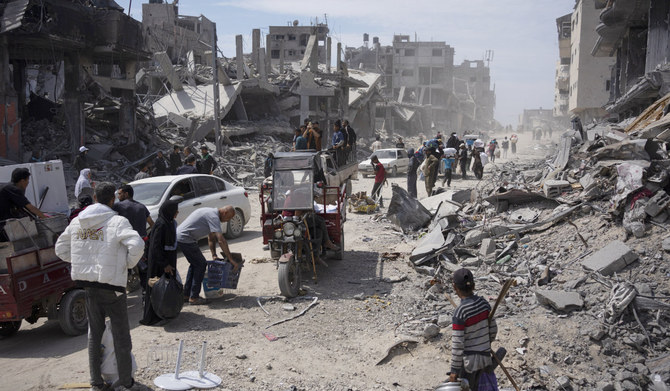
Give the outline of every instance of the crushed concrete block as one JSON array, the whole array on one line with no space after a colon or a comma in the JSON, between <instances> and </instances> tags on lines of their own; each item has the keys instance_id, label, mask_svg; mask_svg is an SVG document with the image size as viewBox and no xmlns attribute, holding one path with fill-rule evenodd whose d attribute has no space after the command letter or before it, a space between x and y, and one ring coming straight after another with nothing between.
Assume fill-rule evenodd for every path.
<instances>
[{"instance_id":1,"label":"crushed concrete block","mask_svg":"<svg viewBox=\"0 0 670 391\"><path fill-rule=\"evenodd\" d=\"M670 236L667 236L662 242L662 247L666 252L670 252Z\"/></svg>"},{"instance_id":2,"label":"crushed concrete block","mask_svg":"<svg viewBox=\"0 0 670 391\"><path fill-rule=\"evenodd\" d=\"M486 232L480 229L474 229L467 232L465 236L464 243L465 246L474 246L480 243L484 239L490 237L489 233Z\"/></svg>"},{"instance_id":3,"label":"crushed concrete block","mask_svg":"<svg viewBox=\"0 0 670 391\"><path fill-rule=\"evenodd\" d=\"M653 217L658 215L670 206L670 196L663 190L659 191L650 199L645 207L645 211L648 215Z\"/></svg>"},{"instance_id":4,"label":"crushed concrete block","mask_svg":"<svg viewBox=\"0 0 670 391\"><path fill-rule=\"evenodd\" d=\"M486 257L491 254L495 253L496 248L496 244L495 240L488 238L486 238L482 240L479 252L479 254L485 257Z\"/></svg>"},{"instance_id":5,"label":"crushed concrete block","mask_svg":"<svg viewBox=\"0 0 670 391\"><path fill-rule=\"evenodd\" d=\"M572 187L568 181L558 180L548 180L544 182L543 189L544 193L547 198L554 198L559 197L562 193L571 191Z\"/></svg>"},{"instance_id":6,"label":"crushed concrete block","mask_svg":"<svg viewBox=\"0 0 670 391\"><path fill-rule=\"evenodd\" d=\"M540 304L549 306L559 311L569 311L582 308L584 303L580 293L575 292L540 290L539 289L535 291L537 300Z\"/></svg>"},{"instance_id":7,"label":"crushed concrete block","mask_svg":"<svg viewBox=\"0 0 670 391\"><path fill-rule=\"evenodd\" d=\"M442 233L441 227L438 225L430 232L421 239L414 250L410 256L410 261L415 262L443 247L445 239Z\"/></svg>"},{"instance_id":8,"label":"crushed concrete block","mask_svg":"<svg viewBox=\"0 0 670 391\"><path fill-rule=\"evenodd\" d=\"M480 266L483 262L480 258L474 257L472 258L468 258L461 262L461 266L467 268L475 268Z\"/></svg>"},{"instance_id":9,"label":"crushed concrete block","mask_svg":"<svg viewBox=\"0 0 670 391\"><path fill-rule=\"evenodd\" d=\"M564 389L566 390L571 389L570 379L566 376L561 376L557 378L556 381L558 383L559 389Z\"/></svg>"},{"instance_id":10,"label":"crushed concrete block","mask_svg":"<svg viewBox=\"0 0 670 391\"><path fill-rule=\"evenodd\" d=\"M611 242L587 258L582 261L582 266L588 270L597 271L603 275L608 276L623 269L623 268L637 260L638 258L637 254L632 251L627 245L620 241L616 240Z\"/></svg>"},{"instance_id":11,"label":"crushed concrete block","mask_svg":"<svg viewBox=\"0 0 670 391\"><path fill-rule=\"evenodd\" d=\"M442 328L449 326L452 322L452 317L448 315L444 315L444 314L438 316L437 325Z\"/></svg>"},{"instance_id":12,"label":"crushed concrete block","mask_svg":"<svg viewBox=\"0 0 670 391\"><path fill-rule=\"evenodd\" d=\"M662 212L652 218L651 220L656 223L661 224L665 222L668 218L668 214L667 211L662 211Z\"/></svg>"}]
</instances>

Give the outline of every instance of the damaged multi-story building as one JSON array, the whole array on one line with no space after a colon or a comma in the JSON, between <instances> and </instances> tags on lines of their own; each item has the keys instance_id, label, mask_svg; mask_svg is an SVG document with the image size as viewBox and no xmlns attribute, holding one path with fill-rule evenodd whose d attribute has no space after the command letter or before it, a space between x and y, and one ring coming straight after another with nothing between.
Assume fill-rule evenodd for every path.
<instances>
[{"instance_id":1,"label":"damaged multi-story building","mask_svg":"<svg viewBox=\"0 0 670 391\"><path fill-rule=\"evenodd\" d=\"M570 72L569 79L570 83L569 92L568 108L571 115L579 115L584 123L607 116L607 112L603 108L609 97L611 68L614 62L610 57L593 57L592 51L598 37L594 32L599 22L599 15L595 7L595 0L577 0L571 15L570 54Z\"/></svg>"},{"instance_id":2,"label":"damaged multi-story building","mask_svg":"<svg viewBox=\"0 0 670 391\"><path fill-rule=\"evenodd\" d=\"M621 119L638 115L652 103L670 92L670 3L666 0L596 0L592 6L592 12L599 12L599 23L596 28L596 41L591 49L591 55L614 62L607 81L610 86L608 100L603 103L607 111Z\"/></svg>"},{"instance_id":3,"label":"damaged multi-story building","mask_svg":"<svg viewBox=\"0 0 670 391\"><path fill-rule=\"evenodd\" d=\"M144 48L141 24L125 14L120 6L111 0L96 0L86 3L51 0L11 0L0 3L1 22L0 33L0 70L2 77L0 84L0 117L3 137L0 137L0 156L18 162L36 158L61 156L75 153L86 141L88 133L92 131L115 138L118 143L133 143L137 139L135 87L136 65L149 57ZM44 124L34 125L35 121L47 119L52 128L44 130Z\"/></svg>"},{"instance_id":4,"label":"damaged multi-story building","mask_svg":"<svg viewBox=\"0 0 670 391\"><path fill-rule=\"evenodd\" d=\"M571 21L572 14L567 14L556 19L558 37L559 59L556 64L555 79L554 100L553 117L562 118L568 117L569 113L570 84L571 42L571 32L572 28Z\"/></svg>"},{"instance_id":5,"label":"damaged multi-story building","mask_svg":"<svg viewBox=\"0 0 670 391\"><path fill-rule=\"evenodd\" d=\"M364 34L364 45L358 48L346 47L346 56L350 69L365 69L382 73L381 89L386 99L378 111L378 127L411 134L432 132L436 129L463 132L476 129L483 130L496 128L493 116L495 105L495 91L491 87L489 65L482 60L474 61L465 60L461 65L454 66L454 48L441 41L412 41L409 35L394 35L392 45L381 45L378 37L373 37L372 47L369 43L369 34Z\"/></svg>"}]
</instances>

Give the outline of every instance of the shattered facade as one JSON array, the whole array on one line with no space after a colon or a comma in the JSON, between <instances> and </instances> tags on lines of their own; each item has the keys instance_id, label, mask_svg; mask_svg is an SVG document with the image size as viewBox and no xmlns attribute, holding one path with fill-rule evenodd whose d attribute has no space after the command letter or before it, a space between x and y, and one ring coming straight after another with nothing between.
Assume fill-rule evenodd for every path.
<instances>
[{"instance_id":1,"label":"shattered facade","mask_svg":"<svg viewBox=\"0 0 670 391\"><path fill-rule=\"evenodd\" d=\"M559 58L556 65L554 103L553 113L554 117L568 117L570 82L570 73L571 51L570 43L571 33L571 13L556 19L558 36Z\"/></svg>"},{"instance_id":2,"label":"shattered facade","mask_svg":"<svg viewBox=\"0 0 670 391\"><path fill-rule=\"evenodd\" d=\"M592 48L592 55L601 58L607 58L614 61L609 80L611 87L606 108L608 112L618 115L620 119L639 114L654 101L670 92L670 65L668 65L668 56L670 52L670 2L663 0L652 0L636 1L619 0L615 1L596 1L595 8L600 11L599 18L600 23L596 28L597 40Z\"/></svg>"},{"instance_id":3,"label":"shattered facade","mask_svg":"<svg viewBox=\"0 0 670 391\"><path fill-rule=\"evenodd\" d=\"M91 127L123 142L134 142L137 136L136 131L135 76L137 63L148 58L144 46L140 23L123 13L123 9L113 2L94 2L88 5L74 2L55 1L11 0L2 3L2 27L0 31L0 67L3 77L0 87L1 111L4 137L0 141L0 156L16 162L27 161L30 157L41 158L74 154L85 141ZM47 117L49 132L33 123Z\"/></svg>"},{"instance_id":4,"label":"shattered facade","mask_svg":"<svg viewBox=\"0 0 670 391\"><path fill-rule=\"evenodd\" d=\"M478 60L474 61L464 60L460 65L454 67L454 74L453 91L455 96L458 100L460 107L458 114L458 123L455 129L491 129L495 128L494 119L494 112L496 100L495 91L491 89L490 68L483 60Z\"/></svg>"},{"instance_id":5,"label":"shattered facade","mask_svg":"<svg viewBox=\"0 0 670 391\"><path fill-rule=\"evenodd\" d=\"M614 61L609 58L599 58L591 56L591 51L597 40L597 36L593 33L599 21L598 14L595 8L595 0L577 0L571 18L571 47L569 103L569 112L580 116L583 123L606 116L607 112L602 108L608 100L610 87L609 74Z\"/></svg>"},{"instance_id":6,"label":"shattered facade","mask_svg":"<svg viewBox=\"0 0 670 391\"><path fill-rule=\"evenodd\" d=\"M267 40L269 55L273 67L277 67L280 63L301 61L305 54L309 41L311 35L316 35L317 39L317 56L319 63L326 64L330 58L329 48L327 45L327 39L329 32L328 24L322 23L318 23L312 26L301 26L297 20L292 25L286 26L270 26Z\"/></svg>"}]
</instances>

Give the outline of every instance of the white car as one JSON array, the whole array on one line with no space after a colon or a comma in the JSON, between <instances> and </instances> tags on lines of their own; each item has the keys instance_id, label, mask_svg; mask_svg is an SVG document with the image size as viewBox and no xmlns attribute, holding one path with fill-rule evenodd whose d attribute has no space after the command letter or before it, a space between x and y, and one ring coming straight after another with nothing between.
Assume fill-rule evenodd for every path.
<instances>
[{"instance_id":1,"label":"white car","mask_svg":"<svg viewBox=\"0 0 670 391\"><path fill-rule=\"evenodd\" d=\"M213 175L195 174L187 174L185 175L171 175L146 178L129 183L133 188L134 194L133 199L145 205L148 209L153 220L156 221L160 207L164 202L174 196L179 196L183 198L179 205L179 213L176 218L178 225L195 210L202 207L210 207L219 208L229 205L235 207L236 215L229 221L222 224L222 230L227 238L235 238L241 235L246 224L250 220L251 212L248 194L243 188L235 186Z\"/></svg>"},{"instance_id":2,"label":"white car","mask_svg":"<svg viewBox=\"0 0 670 391\"><path fill-rule=\"evenodd\" d=\"M397 148L393 148L389 149L378 149L372 155L376 155L380 162L384 167L387 173L387 175L394 176L401 172L406 173L408 168L409 160L406 150ZM358 171L365 177L369 175L374 175L374 169L369 158L359 163Z\"/></svg>"}]
</instances>

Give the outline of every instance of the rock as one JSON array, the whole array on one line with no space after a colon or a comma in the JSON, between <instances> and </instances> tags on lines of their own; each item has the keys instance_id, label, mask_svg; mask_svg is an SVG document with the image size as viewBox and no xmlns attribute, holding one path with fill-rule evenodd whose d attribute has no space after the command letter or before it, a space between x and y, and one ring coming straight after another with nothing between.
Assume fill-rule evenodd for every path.
<instances>
[{"instance_id":1,"label":"rock","mask_svg":"<svg viewBox=\"0 0 670 391\"><path fill-rule=\"evenodd\" d=\"M481 245L478 253L484 257L486 257L494 253L496 249L496 243L494 239L486 238L482 240Z\"/></svg>"},{"instance_id":2,"label":"rock","mask_svg":"<svg viewBox=\"0 0 670 391\"><path fill-rule=\"evenodd\" d=\"M646 341L646 339L644 335L638 333L634 333L627 336L623 338L623 343L633 347L639 350L642 350L642 346Z\"/></svg>"},{"instance_id":3,"label":"rock","mask_svg":"<svg viewBox=\"0 0 670 391\"><path fill-rule=\"evenodd\" d=\"M629 390L632 391L639 390L639 388L636 384L629 380L626 380L620 383L620 385L622 390L629 391Z\"/></svg>"},{"instance_id":4,"label":"rock","mask_svg":"<svg viewBox=\"0 0 670 391\"><path fill-rule=\"evenodd\" d=\"M398 275L386 277L382 279L383 282L390 283L396 283L401 282L407 280L408 276L404 274L402 275Z\"/></svg>"},{"instance_id":5,"label":"rock","mask_svg":"<svg viewBox=\"0 0 670 391\"><path fill-rule=\"evenodd\" d=\"M622 242L617 240L611 242L584 260L582 262L582 266L589 270L597 271L606 276L608 276L623 269L623 268L637 260L638 256L626 245Z\"/></svg>"},{"instance_id":6,"label":"rock","mask_svg":"<svg viewBox=\"0 0 670 391\"><path fill-rule=\"evenodd\" d=\"M570 379L566 376L561 376L557 378L556 379L557 384L558 382L559 389L567 389L565 390L571 389Z\"/></svg>"},{"instance_id":7,"label":"rock","mask_svg":"<svg viewBox=\"0 0 670 391\"><path fill-rule=\"evenodd\" d=\"M293 311L297 308L291 304L284 304L282 307L283 310L286 311Z\"/></svg>"},{"instance_id":8,"label":"rock","mask_svg":"<svg viewBox=\"0 0 670 391\"><path fill-rule=\"evenodd\" d=\"M241 354L237 354L236 357L237 358L242 360L247 359L247 355L243 353L239 353Z\"/></svg>"},{"instance_id":9,"label":"rock","mask_svg":"<svg viewBox=\"0 0 670 391\"><path fill-rule=\"evenodd\" d=\"M670 236L667 236L662 242L662 247L666 252L670 252Z\"/></svg>"},{"instance_id":10,"label":"rock","mask_svg":"<svg viewBox=\"0 0 670 391\"><path fill-rule=\"evenodd\" d=\"M428 266L417 266L416 265L415 270L417 273L426 275L430 276L434 276L436 271L436 269L432 267Z\"/></svg>"},{"instance_id":11,"label":"rock","mask_svg":"<svg viewBox=\"0 0 670 391\"><path fill-rule=\"evenodd\" d=\"M427 339L433 338L433 337L437 336L440 332L440 328L437 324L429 323L425 325L423 332L423 337Z\"/></svg>"},{"instance_id":12,"label":"rock","mask_svg":"<svg viewBox=\"0 0 670 391\"><path fill-rule=\"evenodd\" d=\"M589 333L589 336L592 340L597 341L598 341L602 340L607 333L606 332L606 331L601 328L593 330Z\"/></svg>"},{"instance_id":13,"label":"rock","mask_svg":"<svg viewBox=\"0 0 670 391\"><path fill-rule=\"evenodd\" d=\"M452 317L448 315L439 315L437 322L437 325L442 328L449 326L452 322Z\"/></svg>"},{"instance_id":14,"label":"rock","mask_svg":"<svg viewBox=\"0 0 670 391\"><path fill-rule=\"evenodd\" d=\"M596 385L596 390L601 391L614 391L615 389L614 385L612 383L604 382L598 382Z\"/></svg>"},{"instance_id":15,"label":"rock","mask_svg":"<svg viewBox=\"0 0 670 391\"><path fill-rule=\"evenodd\" d=\"M271 370L273 368L271 363L267 363L265 367L267 368L265 369Z\"/></svg>"},{"instance_id":16,"label":"rock","mask_svg":"<svg viewBox=\"0 0 670 391\"><path fill-rule=\"evenodd\" d=\"M557 291L541 290L539 289L535 291L537 301L541 304L549 306L559 311L565 312L577 309L581 309L583 306L583 300L580 294L576 292Z\"/></svg>"},{"instance_id":17,"label":"rock","mask_svg":"<svg viewBox=\"0 0 670 391\"><path fill-rule=\"evenodd\" d=\"M365 299L365 294L362 292L353 296L354 299L357 300L361 301Z\"/></svg>"}]
</instances>

